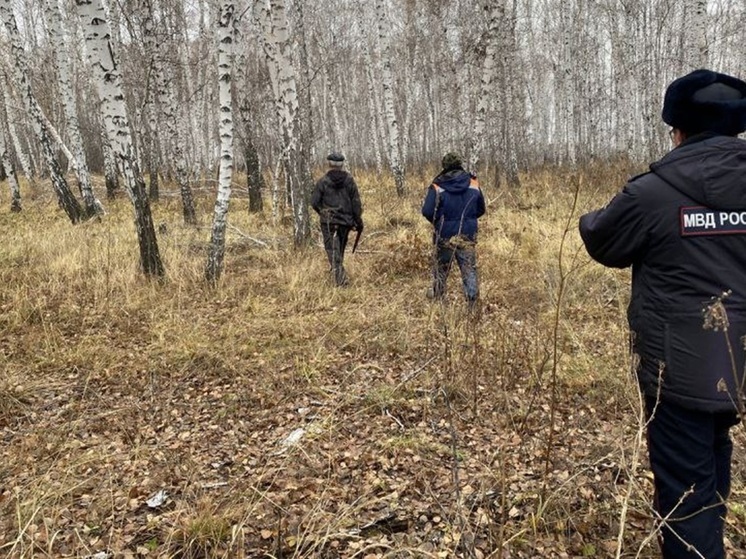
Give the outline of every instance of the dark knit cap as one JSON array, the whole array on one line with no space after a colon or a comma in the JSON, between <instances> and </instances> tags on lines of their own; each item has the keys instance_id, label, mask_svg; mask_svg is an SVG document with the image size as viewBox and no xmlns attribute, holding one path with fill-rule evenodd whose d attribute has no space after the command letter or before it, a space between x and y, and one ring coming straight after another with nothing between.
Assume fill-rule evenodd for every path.
<instances>
[{"instance_id":1,"label":"dark knit cap","mask_svg":"<svg viewBox=\"0 0 746 559\"><path fill-rule=\"evenodd\" d=\"M327 156L327 160L331 162L334 162L341 163L345 161L345 156L338 152L332 152Z\"/></svg>"},{"instance_id":2,"label":"dark knit cap","mask_svg":"<svg viewBox=\"0 0 746 559\"><path fill-rule=\"evenodd\" d=\"M746 130L746 82L734 77L701 68L673 81L668 87L665 94L661 119L669 125L689 134L704 132L712 132L725 135L736 135Z\"/></svg>"},{"instance_id":3,"label":"dark knit cap","mask_svg":"<svg viewBox=\"0 0 746 559\"><path fill-rule=\"evenodd\" d=\"M442 167L446 170L462 166L462 161L459 155L452 152L450 152L443 156L442 163Z\"/></svg>"}]
</instances>

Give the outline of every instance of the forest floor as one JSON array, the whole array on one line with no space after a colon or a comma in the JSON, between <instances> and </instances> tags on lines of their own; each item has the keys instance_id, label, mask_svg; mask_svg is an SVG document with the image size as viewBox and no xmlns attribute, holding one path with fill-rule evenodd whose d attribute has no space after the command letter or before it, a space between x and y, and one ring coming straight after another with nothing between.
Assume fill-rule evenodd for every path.
<instances>
[{"instance_id":1,"label":"forest floor","mask_svg":"<svg viewBox=\"0 0 746 559\"><path fill-rule=\"evenodd\" d=\"M316 229L312 247L295 252L288 222L273 224L271 212L250 216L239 191L232 202L224 276L215 289L203 282L212 203L206 193L200 201L201 228L182 226L178 200L170 195L152 206L168 278L163 282L146 281L139 273L131 207L125 198L107 203L105 218L72 227L44 188L24 188L24 212L11 215L7 191L0 193L0 551L2 557L179 558L468 558L657 557L656 527L638 392L630 372L625 315L630 273L605 269L589 260L576 233L579 213L603 204L625 180L624 169L609 167L573 175L549 170L524 177L520 192L484 186L489 209L480 226L479 260L482 300L478 312L468 313L460 295L458 270L453 271L445 304L426 299L431 255L429 230L418 212L427 178L411 179L408 197L398 200L389 181L359 175L367 228L357 253L346 257L351 286L333 289ZM746 558L746 438L741 426L734 429L733 490L727 521L727 544L732 558Z\"/></svg>"}]
</instances>

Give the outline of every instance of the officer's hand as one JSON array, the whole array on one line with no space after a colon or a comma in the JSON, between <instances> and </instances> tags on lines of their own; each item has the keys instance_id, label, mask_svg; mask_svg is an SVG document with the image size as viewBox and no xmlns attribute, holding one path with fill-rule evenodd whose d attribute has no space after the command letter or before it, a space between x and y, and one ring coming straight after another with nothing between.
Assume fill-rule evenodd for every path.
<instances>
[{"instance_id":1,"label":"officer's hand","mask_svg":"<svg viewBox=\"0 0 746 559\"><path fill-rule=\"evenodd\" d=\"M364 228L364 224L362 220L363 219L359 219L356 225L356 230L362 232Z\"/></svg>"}]
</instances>

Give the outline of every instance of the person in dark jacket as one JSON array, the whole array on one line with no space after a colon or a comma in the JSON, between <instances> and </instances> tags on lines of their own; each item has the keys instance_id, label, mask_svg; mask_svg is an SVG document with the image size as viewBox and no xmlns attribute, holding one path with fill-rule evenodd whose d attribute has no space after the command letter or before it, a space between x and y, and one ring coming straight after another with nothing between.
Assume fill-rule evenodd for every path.
<instances>
[{"instance_id":1,"label":"person in dark jacket","mask_svg":"<svg viewBox=\"0 0 746 559\"><path fill-rule=\"evenodd\" d=\"M744 336L746 332L746 141L735 137L746 129L746 81L708 70L697 70L672 82L667 89L661 115L670 127L675 148L651 166L649 172L630 180L605 208L581 216L579 230L590 256L605 266L620 268L632 266L632 290L628 314L638 378L645 399L649 458L654 477L656 511L665 521L659 536L664 559L724 558L723 528L729 491L732 446L729 431L743 413Z\"/></svg>"},{"instance_id":2,"label":"person in dark jacket","mask_svg":"<svg viewBox=\"0 0 746 559\"><path fill-rule=\"evenodd\" d=\"M444 297L447 279L454 258L460 269L465 296L472 306L478 299L478 276L476 264L476 247L478 227L478 220L485 212L485 202L476 177L464 170L460 156L449 152L442 158L442 171L433 181L427 192L421 211L423 216L434 226L433 240L436 254L433 275L433 285L429 293L435 300Z\"/></svg>"},{"instance_id":3,"label":"person in dark jacket","mask_svg":"<svg viewBox=\"0 0 746 559\"><path fill-rule=\"evenodd\" d=\"M364 226L362 218L362 207L358 188L351 174L343 169L345 158L341 153L333 152L327 158L330 170L317 182L311 200L312 207L319 214L324 246L329 262L334 282L339 286L348 284L348 278L343 265L344 255L350 231L354 229L361 233Z\"/></svg>"}]
</instances>

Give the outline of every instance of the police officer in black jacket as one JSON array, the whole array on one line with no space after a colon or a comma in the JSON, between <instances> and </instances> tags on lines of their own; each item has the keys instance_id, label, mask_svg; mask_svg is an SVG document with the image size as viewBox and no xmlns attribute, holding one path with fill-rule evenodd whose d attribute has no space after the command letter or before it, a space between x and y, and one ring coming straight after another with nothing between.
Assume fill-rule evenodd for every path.
<instances>
[{"instance_id":1,"label":"police officer in black jacket","mask_svg":"<svg viewBox=\"0 0 746 559\"><path fill-rule=\"evenodd\" d=\"M619 268L632 266L632 291L628 314L638 378L646 401L649 458L654 477L656 511L666 520L659 536L664 559L724 558L723 529L729 491L732 447L729 431L743 413L744 337L746 333L746 142L736 137L746 129L746 83L738 78L706 70L697 70L672 82L666 90L661 117L670 126L675 147L644 174L634 178L603 208L580 217L580 234L590 255L602 265Z\"/></svg>"}]
</instances>

